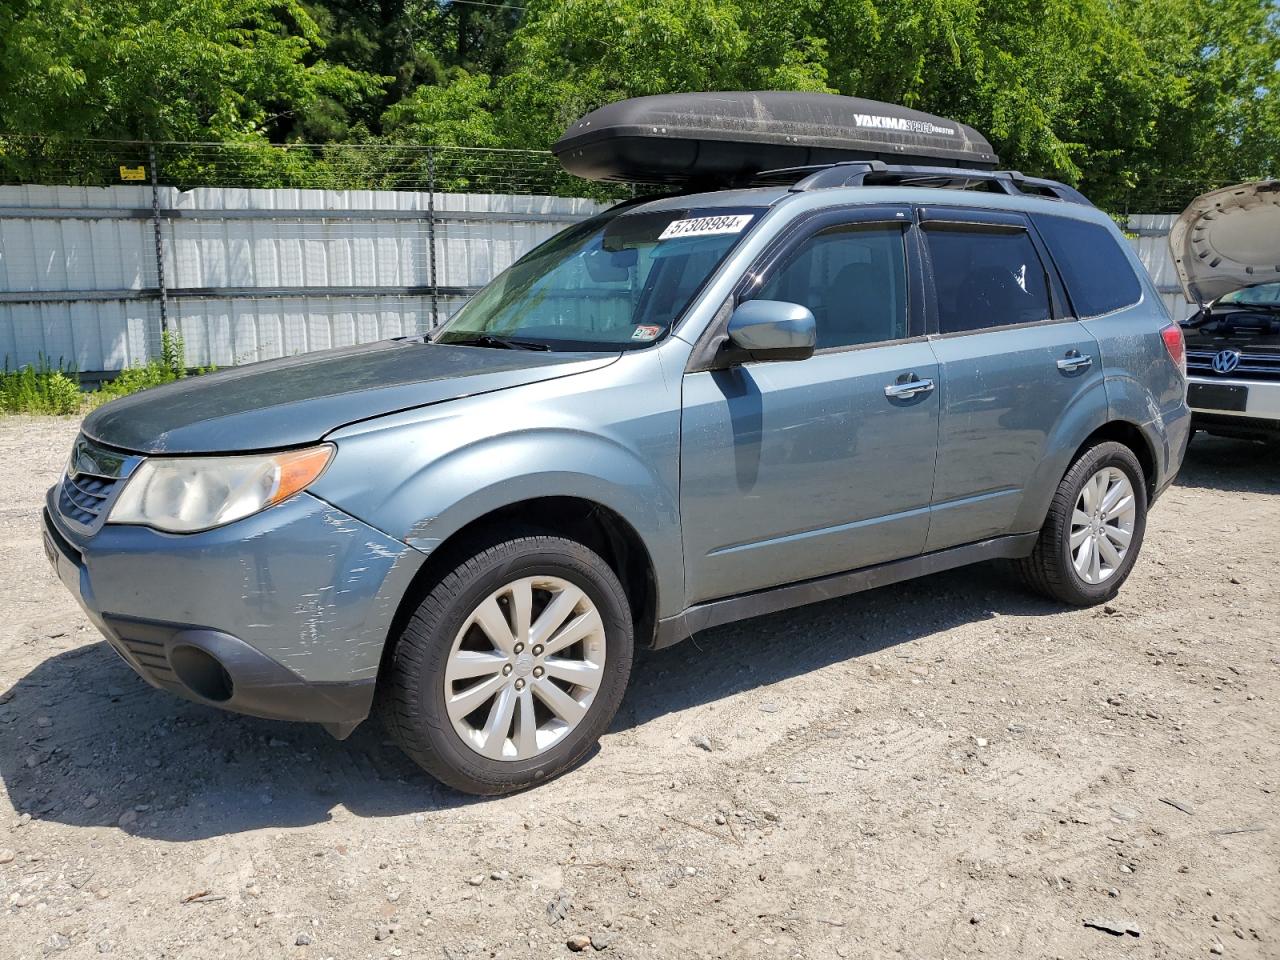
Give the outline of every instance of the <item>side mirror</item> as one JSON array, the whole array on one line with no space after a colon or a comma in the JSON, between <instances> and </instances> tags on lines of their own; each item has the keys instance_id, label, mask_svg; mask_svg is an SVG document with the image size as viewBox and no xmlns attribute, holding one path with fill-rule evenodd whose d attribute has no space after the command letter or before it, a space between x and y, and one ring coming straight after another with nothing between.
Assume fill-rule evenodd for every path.
<instances>
[{"instance_id":1,"label":"side mirror","mask_svg":"<svg viewBox=\"0 0 1280 960\"><path fill-rule=\"evenodd\" d=\"M730 317L727 332L732 361L740 362L744 360L768 361L803 360L813 355L816 345L816 322L811 310L801 305L782 301L752 300L739 305Z\"/></svg>"}]
</instances>

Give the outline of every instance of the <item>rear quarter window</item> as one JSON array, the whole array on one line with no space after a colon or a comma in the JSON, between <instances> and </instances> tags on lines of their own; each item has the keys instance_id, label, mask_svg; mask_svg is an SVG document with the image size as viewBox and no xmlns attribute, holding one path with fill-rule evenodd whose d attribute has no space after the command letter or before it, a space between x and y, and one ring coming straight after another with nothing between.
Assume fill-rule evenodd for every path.
<instances>
[{"instance_id":1,"label":"rear quarter window","mask_svg":"<svg viewBox=\"0 0 1280 960\"><path fill-rule=\"evenodd\" d=\"M1032 217L1063 279L1078 317L1090 317L1107 313L1135 304L1141 297L1141 286L1128 259L1111 231L1101 225L1062 217L1039 215Z\"/></svg>"}]
</instances>

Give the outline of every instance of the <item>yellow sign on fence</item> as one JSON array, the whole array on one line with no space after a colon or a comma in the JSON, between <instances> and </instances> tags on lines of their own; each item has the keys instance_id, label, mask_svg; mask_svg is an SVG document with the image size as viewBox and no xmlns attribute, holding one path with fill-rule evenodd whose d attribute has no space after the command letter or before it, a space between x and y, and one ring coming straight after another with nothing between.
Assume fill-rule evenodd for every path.
<instances>
[{"instance_id":1,"label":"yellow sign on fence","mask_svg":"<svg viewBox=\"0 0 1280 960\"><path fill-rule=\"evenodd\" d=\"M119 168L120 178L124 181L144 181L146 178L146 168L142 165L135 167L130 167L122 165Z\"/></svg>"}]
</instances>

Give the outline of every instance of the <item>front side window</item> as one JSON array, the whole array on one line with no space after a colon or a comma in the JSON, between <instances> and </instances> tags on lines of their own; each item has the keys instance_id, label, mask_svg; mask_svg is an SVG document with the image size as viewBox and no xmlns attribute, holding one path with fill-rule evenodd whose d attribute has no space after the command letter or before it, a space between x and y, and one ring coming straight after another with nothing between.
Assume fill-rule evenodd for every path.
<instances>
[{"instance_id":1,"label":"front side window","mask_svg":"<svg viewBox=\"0 0 1280 960\"><path fill-rule=\"evenodd\" d=\"M730 251L756 223L763 211L757 208L717 208L629 212L625 209L606 213L567 230L527 254L478 293L434 337L435 342L571 350L614 350L644 347L665 335Z\"/></svg>"},{"instance_id":2,"label":"front side window","mask_svg":"<svg viewBox=\"0 0 1280 960\"><path fill-rule=\"evenodd\" d=\"M849 224L826 229L805 240L760 287L751 298L791 302L808 307L816 318L818 349L859 345L902 339L907 336L907 279L903 229L896 226Z\"/></svg>"},{"instance_id":3,"label":"front side window","mask_svg":"<svg viewBox=\"0 0 1280 960\"><path fill-rule=\"evenodd\" d=\"M929 225L925 235L933 270L940 330L944 334L1041 321L1051 318L1050 300L1044 266L1026 230L984 230L980 224L955 225L938 223Z\"/></svg>"}]
</instances>

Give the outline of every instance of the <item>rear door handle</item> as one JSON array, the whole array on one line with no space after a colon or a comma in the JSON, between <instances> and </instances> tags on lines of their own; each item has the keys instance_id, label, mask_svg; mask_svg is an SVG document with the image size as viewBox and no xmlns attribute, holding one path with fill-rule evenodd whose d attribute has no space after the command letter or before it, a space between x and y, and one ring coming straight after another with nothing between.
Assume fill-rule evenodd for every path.
<instances>
[{"instance_id":1,"label":"rear door handle","mask_svg":"<svg viewBox=\"0 0 1280 960\"><path fill-rule=\"evenodd\" d=\"M1073 350L1068 353L1065 357L1057 361L1057 366L1059 370L1066 372L1072 372L1089 368L1093 362L1092 357L1085 355Z\"/></svg>"},{"instance_id":2,"label":"rear door handle","mask_svg":"<svg viewBox=\"0 0 1280 960\"><path fill-rule=\"evenodd\" d=\"M893 399L907 398L933 391L935 387L934 381L930 379L914 379L904 382L899 382L888 385L884 388L886 397Z\"/></svg>"}]
</instances>

